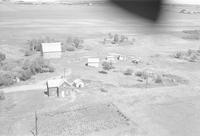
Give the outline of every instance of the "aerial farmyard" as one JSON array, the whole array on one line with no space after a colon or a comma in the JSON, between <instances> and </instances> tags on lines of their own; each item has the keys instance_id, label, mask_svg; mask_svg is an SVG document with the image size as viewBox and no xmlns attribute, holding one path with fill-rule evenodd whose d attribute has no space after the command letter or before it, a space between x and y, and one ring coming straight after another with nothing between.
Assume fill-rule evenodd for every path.
<instances>
[{"instance_id":1,"label":"aerial farmyard","mask_svg":"<svg viewBox=\"0 0 200 136\"><path fill-rule=\"evenodd\" d=\"M191 4L163 3L162 12L158 21L154 22L135 16L112 4L107 0L22 0L0 0L0 136L200 136L200 130L200 17L200 6Z\"/></svg>"}]
</instances>

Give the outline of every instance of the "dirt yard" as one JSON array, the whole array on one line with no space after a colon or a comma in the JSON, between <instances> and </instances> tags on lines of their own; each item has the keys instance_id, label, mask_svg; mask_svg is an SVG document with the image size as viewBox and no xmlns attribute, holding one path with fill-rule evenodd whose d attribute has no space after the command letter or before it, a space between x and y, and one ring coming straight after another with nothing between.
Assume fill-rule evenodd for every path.
<instances>
[{"instance_id":1,"label":"dirt yard","mask_svg":"<svg viewBox=\"0 0 200 136\"><path fill-rule=\"evenodd\" d=\"M198 50L200 46L198 38L182 38L189 35L184 30L200 30L199 23L200 19L198 14L184 14L177 12L184 8L200 10L200 7L184 6L185 5L169 6L165 7L160 21L155 25L141 19L125 14L125 12L107 3L103 4L83 5L23 5L4 3L0 3L0 51L6 54L9 59L19 59L24 58L24 50L27 49L27 40L47 36L63 41L69 36L77 36L84 39L84 48L71 52L63 52L61 59L51 59L50 62L56 69L55 73L37 74L28 81L22 82L10 87L2 88L5 93L5 100L0 100L0 135L7 135L11 136L16 135L24 136L31 135L35 132L34 127L34 122L35 112L38 112L38 118L39 126L38 135L45 135L52 134L59 135L65 135L112 136L200 136L200 114L199 110L200 104L200 65L199 61L193 62L175 58L171 56L177 52L184 52L188 50ZM85 82L86 86L75 95L75 99L68 98L49 98L43 93L46 89L45 83L47 79L63 75L64 68L70 69L71 73L67 78L71 81L73 79L80 78ZM102 67L97 68L85 67L88 56L103 59L110 54L115 54L113 53L140 58L141 62L137 64L133 63L130 59L113 64L114 68L105 74L100 73ZM103 44L104 39L109 33L116 34L123 34L136 40L133 44L116 45L114 44ZM131 69L131 75L124 74L127 69ZM78 105L84 105L85 110L79 110ZM115 107L107 108L111 102ZM51 116L51 113L55 113L55 118ZM45 131L47 126L52 129ZM196 32L195 37L200 36ZM75 107L75 111L70 107ZM73 122L76 126L72 126ZM90 106L95 107L91 109Z\"/></svg>"}]
</instances>

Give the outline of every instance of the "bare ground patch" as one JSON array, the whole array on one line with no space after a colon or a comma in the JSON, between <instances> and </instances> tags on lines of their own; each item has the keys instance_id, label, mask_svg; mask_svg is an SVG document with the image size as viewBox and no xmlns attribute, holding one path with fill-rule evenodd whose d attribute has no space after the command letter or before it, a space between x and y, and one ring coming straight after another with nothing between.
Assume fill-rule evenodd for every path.
<instances>
[{"instance_id":1,"label":"bare ground patch","mask_svg":"<svg viewBox=\"0 0 200 136\"><path fill-rule=\"evenodd\" d=\"M67 107L54 111L46 113L42 113L38 115L39 132L40 134L45 136L46 135L50 136L51 135L61 135L76 136L85 135L94 132L99 132L97 131L112 129L121 126L128 126L129 124L129 120L125 115L121 113L117 107L113 104L109 103L104 104L100 103L95 103L97 104L87 105L81 105L73 107L67 108Z\"/></svg>"}]
</instances>

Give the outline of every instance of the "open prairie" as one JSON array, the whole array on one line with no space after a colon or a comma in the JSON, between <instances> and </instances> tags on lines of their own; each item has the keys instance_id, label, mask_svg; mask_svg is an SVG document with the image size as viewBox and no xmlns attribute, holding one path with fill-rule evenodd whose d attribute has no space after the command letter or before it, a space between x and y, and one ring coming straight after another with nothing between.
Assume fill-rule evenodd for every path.
<instances>
[{"instance_id":1,"label":"open prairie","mask_svg":"<svg viewBox=\"0 0 200 136\"><path fill-rule=\"evenodd\" d=\"M0 51L6 54L7 59L14 60L16 59L31 58L31 56L23 56L28 47L27 41L36 38L48 36L64 43L70 35L84 39L83 48L73 51L67 51L62 53L62 57L58 59L50 59L49 61L55 68L55 73L43 73L35 75L29 80L20 82L12 86L0 88L5 92L5 100L0 101L0 135L10 136L17 135L34 135L34 112L38 112L39 128L38 135L65 135L118 136L200 136L200 45L200 7L189 5L164 5L162 15L158 23L153 24L136 16L132 16L109 3L100 3L91 5L85 4L67 5L57 4L29 5L5 3L0 3ZM65 69L69 70L67 78L69 81L75 78L80 78L85 82L86 86L77 92L75 98L49 98L43 93L46 89L46 81L51 78L63 75ZM85 66L88 57L97 57L102 59L111 54L119 54L130 58L125 61L120 61L113 64L114 68L105 73L101 73L103 67L93 68ZM119 45L103 43L108 33L126 35L130 40L134 39L132 43ZM142 75L144 71L148 71L153 75L146 78ZM132 62L132 58L139 58L140 62L136 64ZM193 51L197 54L194 59L191 55ZM187 13L179 12L183 9L186 9ZM110 103L116 108L109 107ZM59 114L56 116L50 115L52 114ZM97 108L87 108L91 106ZM68 114L67 109L71 110ZM76 124L77 128L72 125ZM179 54L176 52L184 52ZM78 108L81 104L82 108Z\"/></svg>"}]
</instances>

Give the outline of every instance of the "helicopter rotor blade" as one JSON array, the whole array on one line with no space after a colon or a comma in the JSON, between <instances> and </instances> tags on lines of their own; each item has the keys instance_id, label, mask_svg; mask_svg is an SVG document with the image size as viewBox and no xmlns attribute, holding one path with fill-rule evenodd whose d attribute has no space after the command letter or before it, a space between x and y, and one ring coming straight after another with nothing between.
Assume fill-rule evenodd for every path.
<instances>
[{"instance_id":1,"label":"helicopter rotor blade","mask_svg":"<svg viewBox=\"0 0 200 136\"><path fill-rule=\"evenodd\" d=\"M132 14L137 15L148 20L155 22L159 19L160 11L161 13L162 0L110 0L110 2L125 10L126 11L127 11Z\"/></svg>"}]
</instances>

